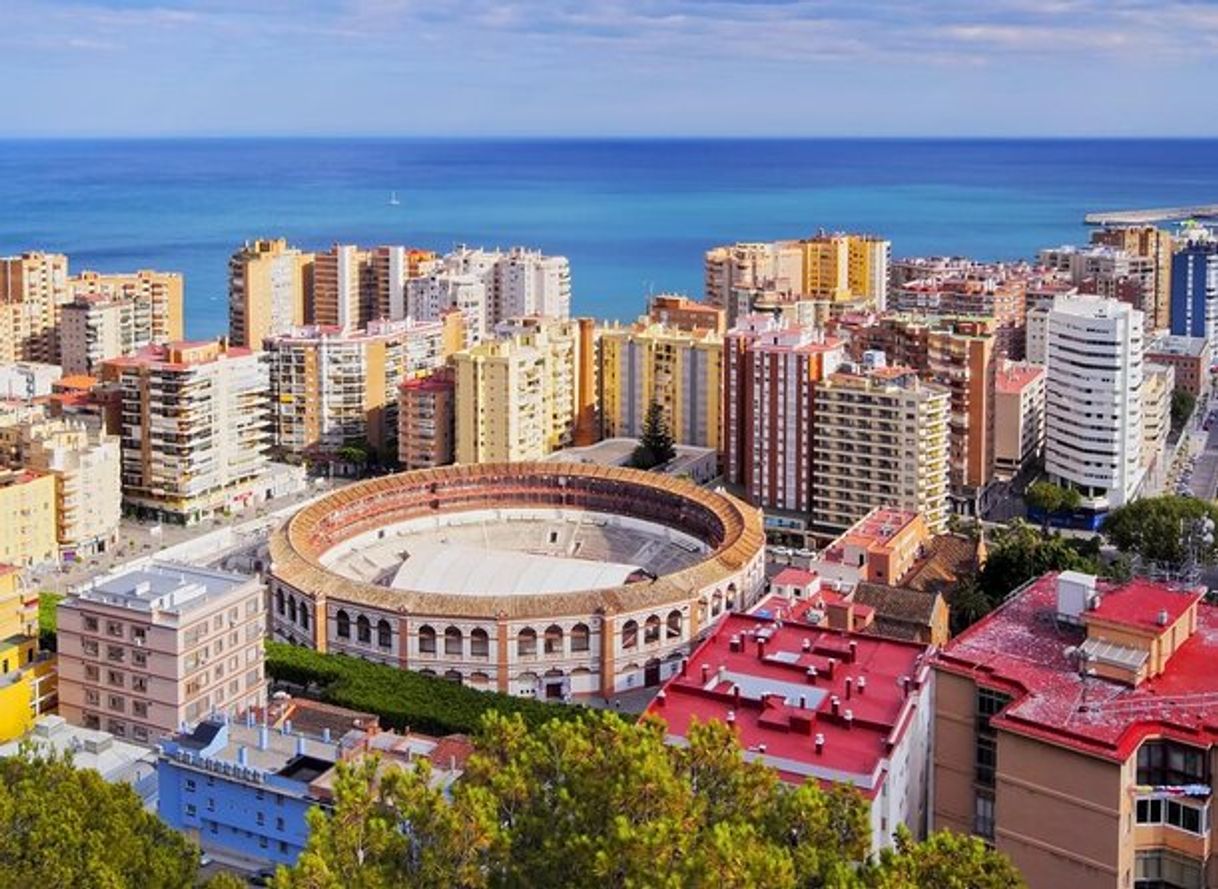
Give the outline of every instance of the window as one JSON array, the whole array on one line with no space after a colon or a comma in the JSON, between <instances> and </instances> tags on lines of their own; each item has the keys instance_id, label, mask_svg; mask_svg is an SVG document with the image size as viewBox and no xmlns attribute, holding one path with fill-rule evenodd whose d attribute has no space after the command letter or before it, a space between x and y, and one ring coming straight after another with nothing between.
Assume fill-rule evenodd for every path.
<instances>
[{"instance_id":1,"label":"window","mask_svg":"<svg viewBox=\"0 0 1218 889\"><path fill-rule=\"evenodd\" d=\"M276 830L281 831L285 830L285 819L282 817L276 817Z\"/></svg>"},{"instance_id":2,"label":"window","mask_svg":"<svg viewBox=\"0 0 1218 889\"><path fill-rule=\"evenodd\" d=\"M340 609L336 615L337 630L336 630L338 638L349 639L351 634L350 618L345 610Z\"/></svg>"},{"instance_id":3,"label":"window","mask_svg":"<svg viewBox=\"0 0 1218 889\"><path fill-rule=\"evenodd\" d=\"M260 811L256 813L256 822L258 826L264 826L265 822L265 814Z\"/></svg>"},{"instance_id":4,"label":"window","mask_svg":"<svg viewBox=\"0 0 1218 889\"><path fill-rule=\"evenodd\" d=\"M193 804L188 804L186 807L186 813L188 817L196 817L197 813L197 807Z\"/></svg>"},{"instance_id":5,"label":"window","mask_svg":"<svg viewBox=\"0 0 1218 889\"><path fill-rule=\"evenodd\" d=\"M97 632L99 628L99 620L95 617L89 616L85 616L83 620L84 629L89 632Z\"/></svg>"},{"instance_id":6,"label":"window","mask_svg":"<svg viewBox=\"0 0 1218 889\"><path fill-rule=\"evenodd\" d=\"M86 680L95 682L100 680L100 671L98 665L86 664L84 670Z\"/></svg>"},{"instance_id":7,"label":"window","mask_svg":"<svg viewBox=\"0 0 1218 889\"><path fill-rule=\"evenodd\" d=\"M582 623L578 623L572 627L570 634L570 644L572 652L585 652L589 651L590 643L590 632L588 626Z\"/></svg>"},{"instance_id":8,"label":"window","mask_svg":"<svg viewBox=\"0 0 1218 889\"><path fill-rule=\"evenodd\" d=\"M109 709L116 712L125 712L125 700L123 697L116 695L110 695L107 700L107 704Z\"/></svg>"},{"instance_id":9,"label":"window","mask_svg":"<svg viewBox=\"0 0 1218 889\"><path fill-rule=\"evenodd\" d=\"M117 621L107 621L106 628L106 633L111 636L121 638L124 636L124 628L122 623Z\"/></svg>"},{"instance_id":10,"label":"window","mask_svg":"<svg viewBox=\"0 0 1218 889\"><path fill-rule=\"evenodd\" d=\"M1165 740L1146 741L1139 749L1137 764L1137 783L1148 785L1178 785L1198 783L1209 784L1204 754L1200 749Z\"/></svg>"},{"instance_id":11,"label":"window","mask_svg":"<svg viewBox=\"0 0 1218 889\"><path fill-rule=\"evenodd\" d=\"M193 778L185 780L185 788L187 792L195 792L197 786L195 780Z\"/></svg>"},{"instance_id":12,"label":"window","mask_svg":"<svg viewBox=\"0 0 1218 889\"><path fill-rule=\"evenodd\" d=\"M1136 800L1135 811L1136 822L1141 825L1164 824L1193 834L1202 835L1208 833L1208 809L1204 806L1195 805L1181 800L1167 798L1145 797Z\"/></svg>"},{"instance_id":13,"label":"window","mask_svg":"<svg viewBox=\"0 0 1218 889\"><path fill-rule=\"evenodd\" d=\"M357 641L363 644L370 644L372 639L371 624L368 618L361 614L357 619Z\"/></svg>"},{"instance_id":14,"label":"window","mask_svg":"<svg viewBox=\"0 0 1218 889\"><path fill-rule=\"evenodd\" d=\"M476 628L470 632L470 656L484 658L489 657L489 637L486 631L481 629Z\"/></svg>"},{"instance_id":15,"label":"window","mask_svg":"<svg viewBox=\"0 0 1218 889\"><path fill-rule=\"evenodd\" d=\"M651 615L646 620L644 627L644 642L649 644L659 641L661 624L660 619L657 615Z\"/></svg>"},{"instance_id":16,"label":"window","mask_svg":"<svg viewBox=\"0 0 1218 889\"><path fill-rule=\"evenodd\" d=\"M531 628L526 627L519 632L517 638L517 653L519 657L532 657L537 655L537 636L535 631Z\"/></svg>"},{"instance_id":17,"label":"window","mask_svg":"<svg viewBox=\"0 0 1218 889\"><path fill-rule=\"evenodd\" d=\"M463 655L464 643L464 639L462 631L458 628L454 626L448 626L445 631L444 646L445 654L459 656Z\"/></svg>"},{"instance_id":18,"label":"window","mask_svg":"<svg viewBox=\"0 0 1218 889\"><path fill-rule=\"evenodd\" d=\"M392 630L389 621L382 618L377 622L377 643L380 648L390 648L392 645Z\"/></svg>"},{"instance_id":19,"label":"window","mask_svg":"<svg viewBox=\"0 0 1218 889\"><path fill-rule=\"evenodd\" d=\"M563 639L563 630L557 625L550 625L546 630L544 636L544 654L562 654L564 650Z\"/></svg>"},{"instance_id":20,"label":"window","mask_svg":"<svg viewBox=\"0 0 1218 889\"><path fill-rule=\"evenodd\" d=\"M149 706L147 702L141 701L133 701L132 706L132 712L134 716L141 718L147 718Z\"/></svg>"},{"instance_id":21,"label":"window","mask_svg":"<svg viewBox=\"0 0 1218 889\"><path fill-rule=\"evenodd\" d=\"M667 634L667 639L672 639L679 638L682 633L682 613L678 610L673 610L668 614L666 622Z\"/></svg>"},{"instance_id":22,"label":"window","mask_svg":"<svg viewBox=\"0 0 1218 889\"><path fill-rule=\"evenodd\" d=\"M99 646L96 640L86 639L82 641L82 651L87 655L95 657L99 655Z\"/></svg>"},{"instance_id":23,"label":"window","mask_svg":"<svg viewBox=\"0 0 1218 889\"><path fill-rule=\"evenodd\" d=\"M1135 852L1135 889L1201 889L1204 885L1203 865L1200 861L1163 849L1153 849Z\"/></svg>"},{"instance_id":24,"label":"window","mask_svg":"<svg viewBox=\"0 0 1218 889\"><path fill-rule=\"evenodd\" d=\"M111 645L107 647L107 652L106 656L108 660L116 662L122 662L125 657L125 651L123 647Z\"/></svg>"},{"instance_id":25,"label":"window","mask_svg":"<svg viewBox=\"0 0 1218 889\"><path fill-rule=\"evenodd\" d=\"M973 831L979 836L992 840L994 836L995 801L993 795L986 791L977 791L975 797L974 822Z\"/></svg>"},{"instance_id":26,"label":"window","mask_svg":"<svg viewBox=\"0 0 1218 889\"><path fill-rule=\"evenodd\" d=\"M997 742L995 738L979 734L976 740L975 771L975 778L978 783L988 786L993 787L995 783L995 777L997 762Z\"/></svg>"},{"instance_id":27,"label":"window","mask_svg":"<svg viewBox=\"0 0 1218 889\"><path fill-rule=\"evenodd\" d=\"M149 737L149 733L147 729L141 726L134 726L132 729L132 734L134 738L140 741L147 741Z\"/></svg>"},{"instance_id":28,"label":"window","mask_svg":"<svg viewBox=\"0 0 1218 889\"><path fill-rule=\"evenodd\" d=\"M436 654L436 631L430 625L424 625L419 628L418 633L418 649L420 653L427 654Z\"/></svg>"},{"instance_id":29,"label":"window","mask_svg":"<svg viewBox=\"0 0 1218 889\"><path fill-rule=\"evenodd\" d=\"M140 650L136 650L132 652L132 663L138 666L146 666L147 662L147 652Z\"/></svg>"},{"instance_id":30,"label":"window","mask_svg":"<svg viewBox=\"0 0 1218 889\"><path fill-rule=\"evenodd\" d=\"M122 672L114 670L107 670L107 681L109 685L120 687L124 686L124 675Z\"/></svg>"},{"instance_id":31,"label":"window","mask_svg":"<svg viewBox=\"0 0 1218 889\"><path fill-rule=\"evenodd\" d=\"M630 649L636 647L638 640L638 623L634 620L629 620L622 626L621 635L621 647L624 649Z\"/></svg>"}]
</instances>

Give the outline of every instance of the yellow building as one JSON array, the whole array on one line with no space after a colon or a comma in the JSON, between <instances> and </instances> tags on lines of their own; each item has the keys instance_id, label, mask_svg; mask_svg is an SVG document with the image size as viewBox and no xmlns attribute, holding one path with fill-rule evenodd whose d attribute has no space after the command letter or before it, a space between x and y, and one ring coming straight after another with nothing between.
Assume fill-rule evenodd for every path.
<instances>
[{"instance_id":1,"label":"yellow building","mask_svg":"<svg viewBox=\"0 0 1218 889\"><path fill-rule=\"evenodd\" d=\"M662 407L670 432L677 443L719 449L721 440L720 391L722 376L723 337L713 330L681 330L667 325L641 322L633 325L608 327L601 330L599 371L601 424L604 437L641 437L648 407L653 401Z\"/></svg>"},{"instance_id":2,"label":"yellow building","mask_svg":"<svg viewBox=\"0 0 1218 889\"><path fill-rule=\"evenodd\" d=\"M837 233L830 234L823 233L799 242L802 249L802 286L800 292L806 295L835 302L860 300L882 309L886 300L890 242L872 236Z\"/></svg>"},{"instance_id":3,"label":"yellow building","mask_svg":"<svg viewBox=\"0 0 1218 889\"><path fill-rule=\"evenodd\" d=\"M66 255L33 252L16 256L0 258L0 365L23 361L58 363L57 327L60 307L70 299L67 285L68 261Z\"/></svg>"},{"instance_id":4,"label":"yellow building","mask_svg":"<svg viewBox=\"0 0 1218 889\"><path fill-rule=\"evenodd\" d=\"M939 386L922 382L911 368L887 367L867 370L834 373L816 387L814 396L813 491L812 521L820 530L840 531L854 524L877 505L920 513L933 533L945 532L948 500L950 392Z\"/></svg>"},{"instance_id":5,"label":"yellow building","mask_svg":"<svg viewBox=\"0 0 1218 889\"><path fill-rule=\"evenodd\" d=\"M38 594L24 591L19 571L12 566L0 565L0 742L12 740L26 734L37 716L53 711L56 703L55 657L49 653L38 653Z\"/></svg>"},{"instance_id":6,"label":"yellow building","mask_svg":"<svg viewBox=\"0 0 1218 889\"><path fill-rule=\"evenodd\" d=\"M57 534L61 553L65 558L101 553L116 542L121 514L121 457L119 437L107 434L102 428L73 417L49 417L43 414L35 414L19 422L8 424L0 418L0 467L23 468L50 474L55 478Z\"/></svg>"},{"instance_id":7,"label":"yellow building","mask_svg":"<svg viewBox=\"0 0 1218 889\"><path fill-rule=\"evenodd\" d=\"M184 335L183 307L184 291L184 279L180 273L140 270L131 273L119 274L102 274L88 270L71 278L68 283L72 299L87 301L91 297L126 303L130 306L129 318L126 322L130 329L125 332L124 352L129 352L149 344L160 344L182 339Z\"/></svg>"},{"instance_id":8,"label":"yellow building","mask_svg":"<svg viewBox=\"0 0 1218 889\"><path fill-rule=\"evenodd\" d=\"M444 365L452 339L461 339L459 314L435 322L373 321L362 332L343 332L334 327L300 327L279 335L267 337L264 343L269 360L273 446L278 455L291 459L334 460L345 445L363 441L384 461L397 458L398 388L402 382L429 374Z\"/></svg>"},{"instance_id":9,"label":"yellow building","mask_svg":"<svg viewBox=\"0 0 1218 889\"><path fill-rule=\"evenodd\" d=\"M266 337L280 334L305 323L314 256L289 246L284 238L248 241L229 259L229 338L233 345L260 350Z\"/></svg>"},{"instance_id":10,"label":"yellow building","mask_svg":"<svg viewBox=\"0 0 1218 889\"><path fill-rule=\"evenodd\" d=\"M32 566L56 561L58 553L56 496L56 480L54 474L26 469L0 470L0 565Z\"/></svg>"},{"instance_id":11,"label":"yellow building","mask_svg":"<svg viewBox=\"0 0 1218 889\"><path fill-rule=\"evenodd\" d=\"M525 319L500 326L504 338L486 342L452 356L456 375L456 459L458 463L510 462L542 459L552 451L572 445L577 425L590 407L584 402L593 389L584 384L588 374L594 373L593 357L587 347L586 324L578 320Z\"/></svg>"}]
</instances>

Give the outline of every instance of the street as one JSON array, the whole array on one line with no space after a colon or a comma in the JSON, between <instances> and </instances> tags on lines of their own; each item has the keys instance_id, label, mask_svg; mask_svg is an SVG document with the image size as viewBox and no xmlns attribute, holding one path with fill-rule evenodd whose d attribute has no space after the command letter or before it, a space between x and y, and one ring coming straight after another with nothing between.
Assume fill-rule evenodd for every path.
<instances>
[{"instance_id":1,"label":"street","mask_svg":"<svg viewBox=\"0 0 1218 889\"><path fill-rule=\"evenodd\" d=\"M311 479L307 488L301 492L267 501L228 516L220 516L189 526L143 522L125 516L120 522L118 543L102 555L85 558L58 566L40 566L31 572L31 585L43 591L66 594L71 588L134 559L159 553L167 549L205 536L227 526L241 526L272 517L275 513L294 510L308 501L350 481L345 479Z\"/></svg>"},{"instance_id":2,"label":"street","mask_svg":"<svg viewBox=\"0 0 1218 889\"><path fill-rule=\"evenodd\" d=\"M1203 451L1198 455L1190 485L1190 489L1195 496L1201 499L1213 499L1218 493L1218 423L1215 423L1206 435Z\"/></svg>"}]
</instances>

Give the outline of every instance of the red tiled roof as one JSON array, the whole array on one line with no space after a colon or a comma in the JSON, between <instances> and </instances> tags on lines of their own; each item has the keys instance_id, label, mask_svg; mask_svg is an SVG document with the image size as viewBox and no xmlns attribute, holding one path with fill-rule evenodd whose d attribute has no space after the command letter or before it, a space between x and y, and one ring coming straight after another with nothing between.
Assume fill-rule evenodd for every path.
<instances>
[{"instance_id":1,"label":"red tiled roof","mask_svg":"<svg viewBox=\"0 0 1218 889\"><path fill-rule=\"evenodd\" d=\"M1178 647L1160 675L1142 680L1136 687L1093 676L1083 679L1067 650L1084 642L1084 630L1054 620L1057 609L1057 574L1044 575L952 641L935 657L937 669L973 678L978 684L1011 693L1013 700L993 721L996 726L1115 761L1125 761L1147 735L1162 735L1206 745L1218 742L1218 619L1218 607L1198 604L1196 631ZM1160 607L1177 616L1199 599L1196 592L1177 591L1143 579L1119 586L1101 580L1096 584L1103 597L1099 609L1086 614L1108 613L1121 619L1141 621L1144 613L1156 614Z\"/></svg>"},{"instance_id":2,"label":"red tiled roof","mask_svg":"<svg viewBox=\"0 0 1218 889\"><path fill-rule=\"evenodd\" d=\"M665 721L670 738L685 738L693 721L730 721L749 757L760 757L777 769L785 780L798 783L815 778L823 782L851 781L869 798L878 793L884 779L886 758L912 722L921 684L928 675L927 647L921 644L866 635L829 631L793 620L776 621L755 615L732 614L689 658L681 673L671 679L646 712ZM823 739L823 751L816 752L816 737Z\"/></svg>"}]
</instances>

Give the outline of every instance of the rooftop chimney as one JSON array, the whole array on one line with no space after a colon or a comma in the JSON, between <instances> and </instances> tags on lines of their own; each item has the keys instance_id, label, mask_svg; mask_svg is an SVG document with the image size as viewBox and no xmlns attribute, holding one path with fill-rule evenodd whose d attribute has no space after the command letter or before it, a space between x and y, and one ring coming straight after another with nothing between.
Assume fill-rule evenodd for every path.
<instances>
[{"instance_id":1,"label":"rooftop chimney","mask_svg":"<svg viewBox=\"0 0 1218 889\"><path fill-rule=\"evenodd\" d=\"M806 671L806 678L810 684L816 684L818 677L818 669L814 666L809 666Z\"/></svg>"},{"instance_id":2,"label":"rooftop chimney","mask_svg":"<svg viewBox=\"0 0 1218 889\"><path fill-rule=\"evenodd\" d=\"M837 695L833 695L830 700L831 708L831 712L833 716L838 716L840 711L840 700Z\"/></svg>"},{"instance_id":3,"label":"rooftop chimney","mask_svg":"<svg viewBox=\"0 0 1218 889\"><path fill-rule=\"evenodd\" d=\"M656 696L656 703L658 707L665 707L666 693L661 689Z\"/></svg>"},{"instance_id":4,"label":"rooftop chimney","mask_svg":"<svg viewBox=\"0 0 1218 889\"><path fill-rule=\"evenodd\" d=\"M735 710L729 710L726 715L726 721L727 725L731 726L735 724L736 719Z\"/></svg>"},{"instance_id":5,"label":"rooftop chimney","mask_svg":"<svg viewBox=\"0 0 1218 889\"><path fill-rule=\"evenodd\" d=\"M846 709L844 713L844 720L846 728L849 729L852 727L853 718L854 718L852 709Z\"/></svg>"},{"instance_id":6,"label":"rooftop chimney","mask_svg":"<svg viewBox=\"0 0 1218 889\"><path fill-rule=\"evenodd\" d=\"M853 681L851 677L846 677L845 682L845 696L846 700L850 700L852 696Z\"/></svg>"},{"instance_id":7,"label":"rooftop chimney","mask_svg":"<svg viewBox=\"0 0 1218 889\"><path fill-rule=\"evenodd\" d=\"M857 679L857 689L860 696L863 696L866 686L866 676L858 676Z\"/></svg>"},{"instance_id":8,"label":"rooftop chimney","mask_svg":"<svg viewBox=\"0 0 1218 889\"><path fill-rule=\"evenodd\" d=\"M238 747L237 756L237 761L240 766L244 767L248 765L248 755L246 746L242 745Z\"/></svg>"},{"instance_id":9,"label":"rooftop chimney","mask_svg":"<svg viewBox=\"0 0 1218 889\"><path fill-rule=\"evenodd\" d=\"M701 667L702 679L703 683L709 682L709 665L703 664Z\"/></svg>"},{"instance_id":10,"label":"rooftop chimney","mask_svg":"<svg viewBox=\"0 0 1218 889\"><path fill-rule=\"evenodd\" d=\"M804 638L802 641L802 650L805 652L809 652L812 648L812 644L810 639Z\"/></svg>"},{"instance_id":11,"label":"rooftop chimney","mask_svg":"<svg viewBox=\"0 0 1218 889\"><path fill-rule=\"evenodd\" d=\"M1168 620L1168 613L1166 609L1161 609L1157 615L1156 622L1158 626L1163 627L1167 626Z\"/></svg>"},{"instance_id":12,"label":"rooftop chimney","mask_svg":"<svg viewBox=\"0 0 1218 889\"><path fill-rule=\"evenodd\" d=\"M258 749L263 750L268 749L269 743L269 729L265 724L259 725L258 740Z\"/></svg>"},{"instance_id":13,"label":"rooftop chimney","mask_svg":"<svg viewBox=\"0 0 1218 889\"><path fill-rule=\"evenodd\" d=\"M822 755L824 750L825 742L824 734L819 733L816 734L814 739L815 751L817 755Z\"/></svg>"}]
</instances>

